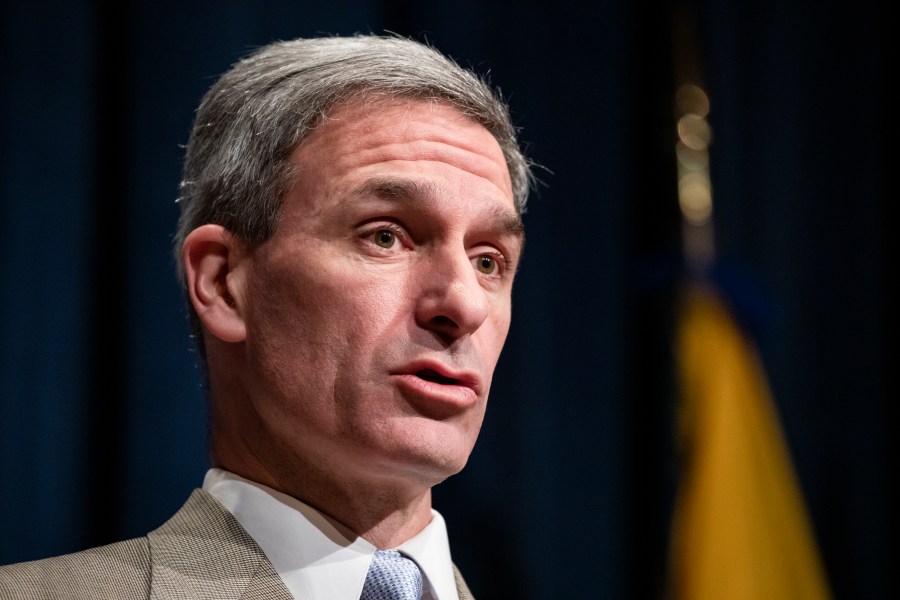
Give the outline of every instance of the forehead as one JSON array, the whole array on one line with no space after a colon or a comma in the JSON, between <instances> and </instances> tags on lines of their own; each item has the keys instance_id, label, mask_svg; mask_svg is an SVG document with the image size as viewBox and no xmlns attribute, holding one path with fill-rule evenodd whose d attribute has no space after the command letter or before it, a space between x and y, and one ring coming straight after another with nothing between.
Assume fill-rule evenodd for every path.
<instances>
[{"instance_id":1,"label":"forehead","mask_svg":"<svg viewBox=\"0 0 900 600\"><path fill-rule=\"evenodd\" d=\"M292 152L291 161L300 174L327 176L353 172L363 173L368 168L390 165L400 171L415 172L438 166L457 171L456 175L476 177L482 184L489 184L496 192L509 199L513 206L511 181L505 157L495 137L483 126L445 102L375 97L366 97L341 104L331 109L311 135Z\"/></svg>"}]
</instances>

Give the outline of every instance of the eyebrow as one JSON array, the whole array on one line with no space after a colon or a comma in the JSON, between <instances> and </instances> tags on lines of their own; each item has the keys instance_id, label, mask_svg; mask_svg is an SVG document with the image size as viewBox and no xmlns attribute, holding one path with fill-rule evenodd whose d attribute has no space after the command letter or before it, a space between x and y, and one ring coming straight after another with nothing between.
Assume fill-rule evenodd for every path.
<instances>
[{"instance_id":1,"label":"eyebrow","mask_svg":"<svg viewBox=\"0 0 900 600\"><path fill-rule=\"evenodd\" d=\"M364 182L351 193L350 198L358 197L375 196L388 200L409 201L418 198L439 197L436 185L431 182L425 182L407 179L389 178L374 178ZM524 244L524 225L519 215L513 210L508 210L493 203L488 210L489 220L494 221L499 231L519 238Z\"/></svg>"}]
</instances>

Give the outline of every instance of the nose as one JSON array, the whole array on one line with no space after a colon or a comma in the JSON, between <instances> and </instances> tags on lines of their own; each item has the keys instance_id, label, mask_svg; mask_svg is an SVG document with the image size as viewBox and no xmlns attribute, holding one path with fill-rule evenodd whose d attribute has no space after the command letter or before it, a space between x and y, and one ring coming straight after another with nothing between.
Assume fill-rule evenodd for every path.
<instances>
[{"instance_id":1,"label":"nose","mask_svg":"<svg viewBox=\"0 0 900 600\"><path fill-rule=\"evenodd\" d=\"M419 326L432 332L447 345L466 335L475 332L485 320L488 314L488 300L486 291L480 283L473 264L465 252L458 251L452 254L448 252L437 253L428 260L424 260L418 273L419 285L419 295L416 307L416 320Z\"/></svg>"}]
</instances>

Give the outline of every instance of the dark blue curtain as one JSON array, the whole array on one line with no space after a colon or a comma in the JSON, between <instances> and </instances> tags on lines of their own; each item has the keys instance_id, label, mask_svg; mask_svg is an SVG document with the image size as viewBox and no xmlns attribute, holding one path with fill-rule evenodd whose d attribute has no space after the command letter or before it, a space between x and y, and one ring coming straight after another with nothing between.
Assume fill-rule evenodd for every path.
<instances>
[{"instance_id":1,"label":"dark blue curtain","mask_svg":"<svg viewBox=\"0 0 900 600\"><path fill-rule=\"evenodd\" d=\"M393 31L424 39L490 78L506 94L543 181L527 212L528 248L514 295L514 324L498 369L485 426L467 469L435 489L435 505L449 520L452 549L476 596L483 598L660 598L674 484L672 363L669 336L680 254L674 165L672 4L651 2L346 0L323 2L208 0L41 1L5 0L0 6L0 502L0 563L32 559L142 534L162 523L200 482L207 465L205 407L170 253L181 158L195 106L216 77L250 49L273 40L320 34ZM888 489L895 424L888 417L897 379L887 357L896 329L895 250L887 206L890 145L896 133L892 28L876 0L839 3L724 0L694 6L702 70L712 102L712 169L719 251L730 287L749 307L836 598L889 598L888 558L897 504Z\"/></svg>"}]
</instances>

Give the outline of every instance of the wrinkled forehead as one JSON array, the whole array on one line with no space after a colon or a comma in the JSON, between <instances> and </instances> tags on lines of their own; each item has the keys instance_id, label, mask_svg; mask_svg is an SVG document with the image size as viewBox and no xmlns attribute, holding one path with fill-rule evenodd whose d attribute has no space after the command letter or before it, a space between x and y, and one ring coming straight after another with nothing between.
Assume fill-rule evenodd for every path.
<instances>
[{"instance_id":1,"label":"wrinkled forehead","mask_svg":"<svg viewBox=\"0 0 900 600\"><path fill-rule=\"evenodd\" d=\"M514 204L511 176L506 158L496 138L486 127L451 103L442 99L387 96L383 94L371 93L352 97L337 104L323 113L315 128L292 152L291 161L298 171L303 171L306 163L322 161L323 154L330 155L327 160L337 163L347 163L356 160L365 152L367 157L380 152L396 160L443 160L468 170L474 170L480 176L490 181Z\"/></svg>"}]
</instances>

